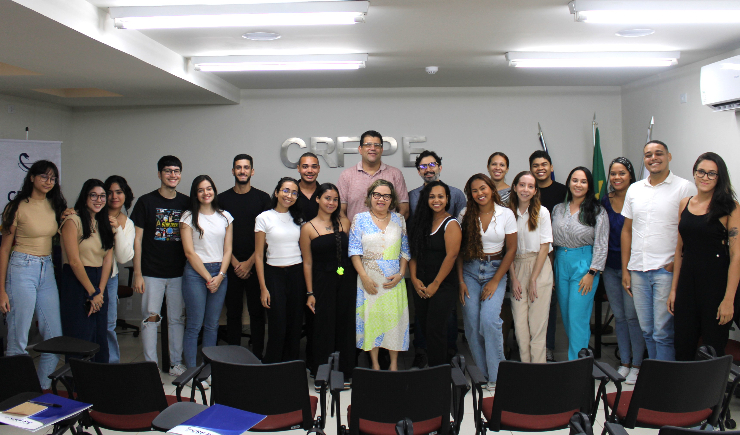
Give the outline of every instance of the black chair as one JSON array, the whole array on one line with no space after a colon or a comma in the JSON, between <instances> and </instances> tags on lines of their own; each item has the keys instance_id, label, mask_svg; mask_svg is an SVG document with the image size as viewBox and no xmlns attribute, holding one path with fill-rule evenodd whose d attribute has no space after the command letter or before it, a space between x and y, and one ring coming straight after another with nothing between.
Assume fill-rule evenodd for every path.
<instances>
[{"instance_id":1,"label":"black chair","mask_svg":"<svg viewBox=\"0 0 740 435\"><path fill-rule=\"evenodd\" d=\"M658 435L705 435L709 432L705 430L690 429L671 426L665 426L660 428ZM628 435L628 433L624 428L624 427L616 423L605 422L605 431L610 435ZM740 431L726 431L721 433L725 435L740 435Z\"/></svg>"},{"instance_id":2,"label":"black chair","mask_svg":"<svg viewBox=\"0 0 740 435\"><path fill-rule=\"evenodd\" d=\"M132 297L134 292L133 287L133 266L127 266L126 268L128 271L128 278L127 285L119 285L117 291L118 296L119 300L128 298ZM116 319L116 327L121 327L124 331L127 329L133 329L133 337L138 337L140 333L140 327L138 326L127 323L124 319Z\"/></svg>"},{"instance_id":3,"label":"black chair","mask_svg":"<svg viewBox=\"0 0 740 435\"><path fill-rule=\"evenodd\" d=\"M569 435L593 435L593 429L591 420L589 415L585 413L581 412L576 412L571 418L569 424Z\"/></svg>"},{"instance_id":4,"label":"black chair","mask_svg":"<svg viewBox=\"0 0 740 435\"><path fill-rule=\"evenodd\" d=\"M36 344L33 348L36 352L54 354L86 360L90 360L99 351L100 347L98 344L76 338L64 336L59 336ZM70 369L69 363L58 369L48 376L52 381L51 385L53 394L58 395L57 383L61 381L67 392L69 398L74 399L74 382L73 375Z\"/></svg>"},{"instance_id":5,"label":"black chair","mask_svg":"<svg viewBox=\"0 0 740 435\"><path fill-rule=\"evenodd\" d=\"M342 426L339 410L341 407L339 395L344 388L342 372L334 371L331 376L331 388L336 411L337 427L337 434L348 434L357 435L361 433L384 434L395 435L397 422L409 418L413 423L412 432L418 435L436 433L443 435L454 433L459 426L459 421L451 421L451 416L458 417L457 407L452 400L452 388L468 391L468 387L463 375L453 377L452 372L459 369L446 365L411 371L380 371L361 368L354 368L352 382L351 404L348 408L349 427ZM462 392L456 395L462 400ZM456 380L462 384L455 384Z\"/></svg>"},{"instance_id":6,"label":"black chair","mask_svg":"<svg viewBox=\"0 0 740 435\"><path fill-rule=\"evenodd\" d=\"M499 366L495 397L484 398L482 389L488 382L475 365L467 365L467 372L470 377L473 389L473 400L476 423L476 434L485 434L487 429L495 431L505 430L522 431L549 431L568 427L571 417L576 412L588 413L591 409L593 389L592 387L593 357L587 356L576 360L543 364L502 361Z\"/></svg>"},{"instance_id":7,"label":"black chair","mask_svg":"<svg viewBox=\"0 0 740 435\"><path fill-rule=\"evenodd\" d=\"M678 362L672 361L644 360L633 391L622 391L622 383L624 379L610 365L599 362L595 363L608 379L602 382L597 393L597 401L602 398L607 422L619 423L628 428L640 427L653 428L660 428L667 425L690 427L709 424L715 427L719 418L732 362L732 356L723 357L702 361ZM610 380L616 384L617 392L607 394L603 385Z\"/></svg>"},{"instance_id":8,"label":"black chair","mask_svg":"<svg viewBox=\"0 0 740 435\"><path fill-rule=\"evenodd\" d=\"M98 435L101 435L100 427L120 431L149 431L153 421L164 409L178 401L176 397L165 395L157 365L153 362L145 362L114 364L98 363L74 359L70 359L70 363L75 382L77 400L94 405L83 421L86 427L93 426Z\"/></svg>"}]
</instances>

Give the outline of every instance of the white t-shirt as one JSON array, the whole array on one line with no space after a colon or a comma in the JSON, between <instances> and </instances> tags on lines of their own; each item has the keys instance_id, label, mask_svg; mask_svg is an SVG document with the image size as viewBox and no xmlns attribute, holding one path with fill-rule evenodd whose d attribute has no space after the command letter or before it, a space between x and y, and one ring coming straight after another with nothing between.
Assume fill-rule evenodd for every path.
<instances>
[{"instance_id":1,"label":"white t-shirt","mask_svg":"<svg viewBox=\"0 0 740 435\"><path fill-rule=\"evenodd\" d=\"M273 209L263 212L257 216L255 223L255 232L263 232L266 234L267 252L266 264L273 266L288 266L298 264L302 262L302 258L299 245L300 231L300 226L295 224L292 217L289 212L283 213L279 213Z\"/></svg>"},{"instance_id":2,"label":"white t-shirt","mask_svg":"<svg viewBox=\"0 0 740 435\"><path fill-rule=\"evenodd\" d=\"M552 227L549 211L544 206L540 206L537 228L535 231L530 231L528 223L530 215L528 209L522 215L518 209L517 212L517 255L522 255L528 253L540 251L541 244L550 243L549 252L552 252L552 240L553 242Z\"/></svg>"},{"instance_id":3,"label":"white t-shirt","mask_svg":"<svg viewBox=\"0 0 740 435\"><path fill-rule=\"evenodd\" d=\"M200 258L203 263L214 263L223 261L224 251L224 243L227 227L232 223L234 219L227 211L217 212L211 215L206 215L202 213L198 213L198 226L203 230L202 239L200 232L192 226L192 217L190 211L185 211L180 218L180 225L185 224L192 228L192 235L194 248L195 252Z\"/></svg>"},{"instance_id":4,"label":"white t-shirt","mask_svg":"<svg viewBox=\"0 0 740 435\"><path fill-rule=\"evenodd\" d=\"M481 232L483 248L483 253L490 254L501 252L505 243L505 235L517 233L517 225L516 218L511 210L496 204L493 216L486 231L483 231L483 225L481 225ZM462 222L467 209L462 209L457 221Z\"/></svg>"}]
</instances>

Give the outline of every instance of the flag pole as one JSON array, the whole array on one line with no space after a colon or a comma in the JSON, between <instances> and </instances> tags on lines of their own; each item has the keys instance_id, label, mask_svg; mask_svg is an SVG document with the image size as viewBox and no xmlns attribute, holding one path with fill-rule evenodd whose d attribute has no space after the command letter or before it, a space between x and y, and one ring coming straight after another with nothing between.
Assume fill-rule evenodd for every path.
<instances>
[{"instance_id":1,"label":"flag pole","mask_svg":"<svg viewBox=\"0 0 740 435\"><path fill-rule=\"evenodd\" d=\"M592 144L595 148L596 142L596 129L598 124L596 120L596 113L594 113L592 124Z\"/></svg>"},{"instance_id":2,"label":"flag pole","mask_svg":"<svg viewBox=\"0 0 740 435\"><path fill-rule=\"evenodd\" d=\"M644 145L648 143L652 140L652 134L654 123L654 116L652 116L648 128L647 138L643 147L644 149ZM641 168L640 173L641 179L647 178L646 177L646 173L645 175L646 169L644 163L644 159L641 154Z\"/></svg>"}]
</instances>

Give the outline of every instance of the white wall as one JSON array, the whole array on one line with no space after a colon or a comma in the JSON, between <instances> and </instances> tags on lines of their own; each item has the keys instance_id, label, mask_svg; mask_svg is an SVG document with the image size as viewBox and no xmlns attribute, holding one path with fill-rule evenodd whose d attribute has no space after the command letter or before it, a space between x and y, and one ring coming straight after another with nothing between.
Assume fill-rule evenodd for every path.
<instances>
[{"instance_id":1,"label":"white wall","mask_svg":"<svg viewBox=\"0 0 740 435\"><path fill-rule=\"evenodd\" d=\"M72 120L72 111L67 107L4 95L0 95L0 139L26 139L26 133L25 128L29 127L29 139L36 140L64 141L63 147L67 145L70 137ZM13 113L9 113L9 106L12 106Z\"/></svg>"},{"instance_id":2,"label":"white wall","mask_svg":"<svg viewBox=\"0 0 740 435\"><path fill-rule=\"evenodd\" d=\"M623 86L622 94L622 108L624 147L625 152L635 165L637 172L641 163L641 151L647 136L647 128L651 116L655 116L655 124L652 138L661 140L667 144L672 155L671 168L676 174L691 180L693 163L702 152L712 151L721 155L728 165L731 177L735 180L736 189L740 182L740 168L736 163L740 153L740 115L733 111L717 112L701 104L700 89L700 68L705 65L740 54L740 50L737 50ZM680 95L687 93L688 103L680 103Z\"/></svg>"}]
</instances>

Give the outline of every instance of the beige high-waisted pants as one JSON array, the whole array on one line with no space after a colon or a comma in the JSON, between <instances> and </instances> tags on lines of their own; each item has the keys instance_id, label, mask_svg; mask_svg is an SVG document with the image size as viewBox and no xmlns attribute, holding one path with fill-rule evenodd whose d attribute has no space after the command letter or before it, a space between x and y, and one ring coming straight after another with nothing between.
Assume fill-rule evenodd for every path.
<instances>
[{"instance_id":1,"label":"beige high-waisted pants","mask_svg":"<svg viewBox=\"0 0 740 435\"><path fill-rule=\"evenodd\" d=\"M521 362L546 363L546 336L553 283L553 275L552 266L548 256L545 261L542 269L536 281L537 298L531 303L529 296L529 282L537 257L538 253L534 252L516 256L514 262L516 277L520 283L522 290L521 300L516 300L512 294L511 305L515 328L515 334L520 352Z\"/></svg>"}]
</instances>

